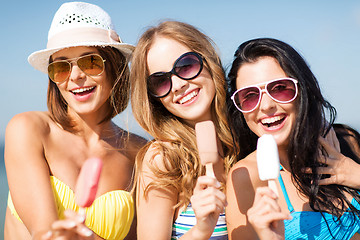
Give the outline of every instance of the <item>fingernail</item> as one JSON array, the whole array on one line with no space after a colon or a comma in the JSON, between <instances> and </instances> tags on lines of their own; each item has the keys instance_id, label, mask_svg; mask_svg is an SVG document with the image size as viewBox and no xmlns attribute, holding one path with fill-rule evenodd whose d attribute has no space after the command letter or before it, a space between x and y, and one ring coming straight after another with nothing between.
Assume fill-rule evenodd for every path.
<instances>
[{"instance_id":1,"label":"fingernail","mask_svg":"<svg viewBox=\"0 0 360 240\"><path fill-rule=\"evenodd\" d=\"M92 235L93 232L89 229L84 227L84 228L81 229L81 231L82 231L84 235L88 237Z\"/></svg>"},{"instance_id":2,"label":"fingernail","mask_svg":"<svg viewBox=\"0 0 360 240\"><path fill-rule=\"evenodd\" d=\"M50 230L44 234L43 237L46 238L50 238L52 235L52 231Z\"/></svg>"},{"instance_id":3,"label":"fingernail","mask_svg":"<svg viewBox=\"0 0 360 240\"><path fill-rule=\"evenodd\" d=\"M79 222L84 223L86 218L86 216L84 215L78 215L78 217L77 217Z\"/></svg>"},{"instance_id":4,"label":"fingernail","mask_svg":"<svg viewBox=\"0 0 360 240\"><path fill-rule=\"evenodd\" d=\"M221 185L219 181L216 181L215 185L216 184L215 186L219 188L221 187Z\"/></svg>"},{"instance_id":5,"label":"fingernail","mask_svg":"<svg viewBox=\"0 0 360 240\"><path fill-rule=\"evenodd\" d=\"M85 222L86 216L86 210L83 208L81 208L78 213L78 221L82 222L81 223Z\"/></svg>"},{"instance_id":6,"label":"fingernail","mask_svg":"<svg viewBox=\"0 0 360 240\"><path fill-rule=\"evenodd\" d=\"M67 226L71 228L75 227L76 226L76 222L72 221L68 221Z\"/></svg>"}]
</instances>

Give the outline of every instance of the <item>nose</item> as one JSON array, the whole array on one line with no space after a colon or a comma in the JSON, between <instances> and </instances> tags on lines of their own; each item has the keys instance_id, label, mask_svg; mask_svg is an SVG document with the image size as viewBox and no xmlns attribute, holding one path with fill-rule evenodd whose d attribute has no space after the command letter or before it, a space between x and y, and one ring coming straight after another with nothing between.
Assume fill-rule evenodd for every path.
<instances>
[{"instance_id":1,"label":"nose","mask_svg":"<svg viewBox=\"0 0 360 240\"><path fill-rule=\"evenodd\" d=\"M175 75L172 75L171 79L172 81L172 92L174 93L178 93L176 92L182 91L187 89L189 83L187 82L189 81L180 78Z\"/></svg>"},{"instance_id":2,"label":"nose","mask_svg":"<svg viewBox=\"0 0 360 240\"><path fill-rule=\"evenodd\" d=\"M69 78L72 81L76 81L80 79L84 79L86 76L86 75L78 66L75 62L72 62L71 65L71 70Z\"/></svg>"},{"instance_id":3,"label":"nose","mask_svg":"<svg viewBox=\"0 0 360 240\"><path fill-rule=\"evenodd\" d=\"M274 108L275 108L276 104L274 100L264 91L263 90L259 105L259 109L264 112L268 111Z\"/></svg>"}]
</instances>

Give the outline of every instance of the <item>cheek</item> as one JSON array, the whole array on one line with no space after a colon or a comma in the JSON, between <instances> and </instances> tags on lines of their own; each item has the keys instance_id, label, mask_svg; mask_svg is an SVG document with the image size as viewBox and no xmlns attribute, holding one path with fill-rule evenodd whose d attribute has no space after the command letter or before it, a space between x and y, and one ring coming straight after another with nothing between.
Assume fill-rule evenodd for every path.
<instances>
[{"instance_id":1,"label":"cheek","mask_svg":"<svg viewBox=\"0 0 360 240\"><path fill-rule=\"evenodd\" d=\"M251 131L254 131L252 132L257 133L257 129L256 128L257 124L256 117L254 113L245 113L244 116L246 122Z\"/></svg>"},{"instance_id":2,"label":"cheek","mask_svg":"<svg viewBox=\"0 0 360 240\"><path fill-rule=\"evenodd\" d=\"M168 96L172 93L170 92L166 97L162 98L160 98L160 101L163 106L167 109L169 110L168 107L170 103L170 96Z\"/></svg>"},{"instance_id":3,"label":"cheek","mask_svg":"<svg viewBox=\"0 0 360 240\"><path fill-rule=\"evenodd\" d=\"M65 81L64 83L58 84L57 83L57 87L60 92L63 97L64 95L64 94L66 91L67 85Z\"/></svg>"}]
</instances>

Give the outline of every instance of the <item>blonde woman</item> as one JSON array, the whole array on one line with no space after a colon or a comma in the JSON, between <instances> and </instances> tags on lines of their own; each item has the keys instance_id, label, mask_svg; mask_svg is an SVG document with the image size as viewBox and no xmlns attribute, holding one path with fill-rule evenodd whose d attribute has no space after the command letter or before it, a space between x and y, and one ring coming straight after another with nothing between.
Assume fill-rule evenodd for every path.
<instances>
[{"instance_id":1,"label":"blonde woman","mask_svg":"<svg viewBox=\"0 0 360 240\"><path fill-rule=\"evenodd\" d=\"M185 23L174 21L165 21L154 27L148 29L140 38L134 52L131 67L131 94L133 114L141 126L155 139L140 151L137 157L137 218L138 224L137 231L139 239L227 239L227 234L224 211L226 204L225 196L223 192L226 175L233 162L232 155L232 142L230 132L226 122L225 101L226 94L224 72L219 58L210 39L194 27ZM214 165L216 179L204 176L204 168L200 163L196 142L194 127L196 123L204 120L212 120L215 124L218 137L219 153L221 160Z\"/></svg>"}]
</instances>

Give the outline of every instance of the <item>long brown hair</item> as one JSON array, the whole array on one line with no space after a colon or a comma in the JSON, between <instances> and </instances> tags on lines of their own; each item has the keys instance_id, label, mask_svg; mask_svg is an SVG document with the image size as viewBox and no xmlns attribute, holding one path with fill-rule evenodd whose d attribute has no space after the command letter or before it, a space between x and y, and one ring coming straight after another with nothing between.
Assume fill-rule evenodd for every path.
<instances>
[{"instance_id":1,"label":"long brown hair","mask_svg":"<svg viewBox=\"0 0 360 240\"><path fill-rule=\"evenodd\" d=\"M105 60L105 68L107 79L112 84L112 91L109 99L107 102L110 110L99 123L110 120L115 116L125 110L128 105L129 99L129 68L125 56L118 50L109 46L105 47L96 47L100 54ZM56 84L49 79L49 82L47 96L47 104L51 117L65 129L71 131L75 128L68 115L68 107L67 103L61 94ZM52 62L51 57L48 62Z\"/></svg>"},{"instance_id":2,"label":"long brown hair","mask_svg":"<svg viewBox=\"0 0 360 240\"><path fill-rule=\"evenodd\" d=\"M142 149L138 154L136 163L137 173L136 180L141 169L143 158L150 145L155 146L158 150L157 154L161 154L165 162L166 170L162 171L150 165L150 167L159 178L147 187L171 187L175 189L179 192L179 201L177 206L182 206L189 203L197 178L204 173L204 168L201 166L196 146L195 130L187 124L180 118L172 114L163 106L161 102L148 94L146 80L149 75L147 60L147 54L157 36L165 37L176 41L189 48L190 50L198 53L203 57L205 66L209 72L215 84L215 96L211 105L211 109L214 123L216 127L218 136L223 145L225 168L226 174L233 163L232 152L232 140L230 131L227 124L225 106L226 98L225 77L221 62L211 39L194 27L185 23L174 21L166 21L160 23L158 26L149 28L140 38L134 52L132 60L130 77L131 85L131 102L134 117L138 122L155 140Z\"/></svg>"}]
</instances>

